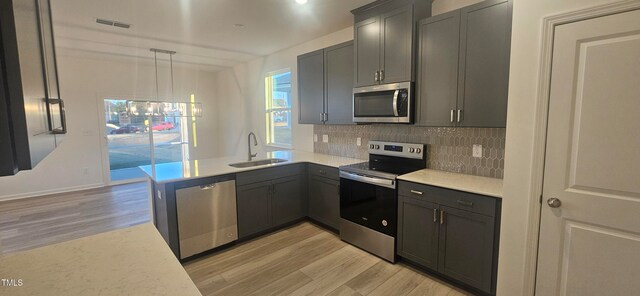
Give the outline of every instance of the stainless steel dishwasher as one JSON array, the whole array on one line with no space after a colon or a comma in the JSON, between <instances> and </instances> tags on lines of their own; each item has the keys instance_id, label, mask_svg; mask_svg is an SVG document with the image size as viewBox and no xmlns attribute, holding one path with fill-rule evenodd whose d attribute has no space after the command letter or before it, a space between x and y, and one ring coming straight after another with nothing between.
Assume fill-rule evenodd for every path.
<instances>
[{"instance_id":1,"label":"stainless steel dishwasher","mask_svg":"<svg viewBox=\"0 0 640 296\"><path fill-rule=\"evenodd\" d=\"M176 199L179 241L180 245L180 258L183 259L231 242L238 240L235 179L224 178L213 178L204 180L207 184L199 185L186 182L181 186L176 188Z\"/></svg>"}]
</instances>

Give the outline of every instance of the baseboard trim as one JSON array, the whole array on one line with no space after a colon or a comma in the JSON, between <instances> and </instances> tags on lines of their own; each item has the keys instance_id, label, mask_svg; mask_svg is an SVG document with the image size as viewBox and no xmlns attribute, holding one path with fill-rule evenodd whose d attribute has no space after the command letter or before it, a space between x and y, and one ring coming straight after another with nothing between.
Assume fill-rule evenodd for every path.
<instances>
[{"instance_id":1,"label":"baseboard trim","mask_svg":"<svg viewBox=\"0 0 640 296\"><path fill-rule=\"evenodd\" d=\"M0 196L0 202L5 201L16 200L28 198L38 197L56 194L67 193L86 190L100 188L109 186L102 183L94 183L91 184L61 188L25 193L16 194L3 196Z\"/></svg>"}]
</instances>

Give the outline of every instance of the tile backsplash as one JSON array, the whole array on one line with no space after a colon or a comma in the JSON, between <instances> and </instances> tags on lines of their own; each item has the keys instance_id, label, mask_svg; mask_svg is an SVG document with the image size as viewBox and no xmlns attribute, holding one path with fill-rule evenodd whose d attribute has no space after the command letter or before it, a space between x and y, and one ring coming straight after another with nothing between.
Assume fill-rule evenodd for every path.
<instances>
[{"instance_id":1,"label":"tile backsplash","mask_svg":"<svg viewBox=\"0 0 640 296\"><path fill-rule=\"evenodd\" d=\"M314 143L314 152L363 159L368 159L367 144L369 140L376 140L427 144L427 168L438 170L496 178L502 178L504 171L505 128L462 128L440 127L422 127L403 125L351 125L347 126L329 125L314 125L314 134L318 136L318 141ZM473 144L482 144L482 157L477 158L472 156ZM328 136L328 143L323 143L323 134ZM357 137L361 137L361 146L357 146Z\"/></svg>"}]
</instances>

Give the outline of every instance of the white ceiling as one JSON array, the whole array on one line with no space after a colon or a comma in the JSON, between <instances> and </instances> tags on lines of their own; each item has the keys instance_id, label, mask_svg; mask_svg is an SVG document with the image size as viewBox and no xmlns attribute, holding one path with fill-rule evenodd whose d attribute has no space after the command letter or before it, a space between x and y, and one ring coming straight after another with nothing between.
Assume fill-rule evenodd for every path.
<instances>
[{"instance_id":1,"label":"white ceiling","mask_svg":"<svg viewBox=\"0 0 640 296\"><path fill-rule=\"evenodd\" d=\"M374 1L372 0L308 0L308 4L300 5L292 0L56 0L52 0L57 46L65 49L107 53L128 57L152 58L149 48L153 47L178 51L174 59L179 62L209 66L214 69L223 68L305 42L347 27L354 23L350 10ZM132 24L131 29L125 29L96 24L96 17ZM245 25L238 28L235 24Z\"/></svg>"}]
</instances>

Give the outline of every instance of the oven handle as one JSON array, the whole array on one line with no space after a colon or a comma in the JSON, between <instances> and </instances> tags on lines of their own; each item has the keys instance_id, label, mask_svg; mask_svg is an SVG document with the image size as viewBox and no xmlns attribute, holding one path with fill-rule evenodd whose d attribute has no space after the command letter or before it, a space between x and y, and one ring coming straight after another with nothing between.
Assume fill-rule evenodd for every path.
<instances>
[{"instance_id":1,"label":"oven handle","mask_svg":"<svg viewBox=\"0 0 640 296\"><path fill-rule=\"evenodd\" d=\"M394 93L393 100L393 105L394 115L395 117L399 117L398 104L398 98L400 90L396 89Z\"/></svg>"},{"instance_id":2,"label":"oven handle","mask_svg":"<svg viewBox=\"0 0 640 296\"><path fill-rule=\"evenodd\" d=\"M380 178L365 176L351 173L340 171L339 175L342 178L366 183L378 186L386 187L387 188L396 189L396 184L395 180L392 180Z\"/></svg>"}]
</instances>

